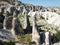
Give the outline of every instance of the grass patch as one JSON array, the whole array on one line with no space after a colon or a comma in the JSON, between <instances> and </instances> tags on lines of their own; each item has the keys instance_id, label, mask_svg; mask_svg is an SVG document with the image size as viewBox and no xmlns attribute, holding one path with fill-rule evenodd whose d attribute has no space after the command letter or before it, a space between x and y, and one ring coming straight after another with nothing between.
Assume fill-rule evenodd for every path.
<instances>
[{"instance_id":1,"label":"grass patch","mask_svg":"<svg viewBox=\"0 0 60 45\"><path fill-rule=\"evenodd\" d=\"M27 34L23 35L17 35L17 37L22 44L30 44L31 42L32 35L30 34Z\"/></svg>"},{"instance_id":2,"label":"grass patch","mask_svg":"<svg viewBox=\"0 0 60 45\"><path fill-rule=\"evenodd\" d=\"M60 41L60 31L57 31L57 33L53 35L53 43L58 42Z\"/></svg>"}]
</instances>

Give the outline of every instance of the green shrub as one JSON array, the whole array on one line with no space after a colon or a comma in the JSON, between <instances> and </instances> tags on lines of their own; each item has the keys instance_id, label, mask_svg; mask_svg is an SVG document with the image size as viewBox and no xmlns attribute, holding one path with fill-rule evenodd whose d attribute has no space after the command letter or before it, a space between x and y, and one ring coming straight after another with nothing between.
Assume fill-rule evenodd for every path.
<instances>
[{"instance_id":1,"label":"green shrub","mask_svg":"<svg viewBox=\"0 0 60 45\"><path fill-rule=\"evenodd\" d=\"M60 31L57 31L57 33L53 35L52 41L53 43L58 42L60 41Z\"/></svg>"}]
</instances>

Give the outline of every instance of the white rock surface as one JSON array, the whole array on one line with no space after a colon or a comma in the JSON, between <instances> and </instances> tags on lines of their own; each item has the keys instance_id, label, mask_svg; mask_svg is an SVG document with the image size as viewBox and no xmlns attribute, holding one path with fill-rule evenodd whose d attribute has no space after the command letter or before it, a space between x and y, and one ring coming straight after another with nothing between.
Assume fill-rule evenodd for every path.
<instances>
[{"instance_id":1,"label":"white rock surface","mask_svg":"<svg viewBox=\"0 0 60 45\"><path fill-rule=\"evenodd\" d=\"M60 26L60 15L56 14L58 13L50 12L42 12L42 15L49 24L54 24L56 26Z\"/></svg>"}]
</instances>

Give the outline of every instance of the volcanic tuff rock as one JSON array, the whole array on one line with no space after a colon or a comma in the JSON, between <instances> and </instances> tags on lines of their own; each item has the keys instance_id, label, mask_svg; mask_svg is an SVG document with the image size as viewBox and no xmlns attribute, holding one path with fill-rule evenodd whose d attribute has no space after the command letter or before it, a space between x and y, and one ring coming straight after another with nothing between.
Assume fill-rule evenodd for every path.
<instances>
[{"instance_id":1,"label":"volcanic tuff rock","mask_svg":"<svg viewBox=\"0 0 60 45\"><path fill-rule=\"evenodd\" d=\"M13 16L14 13L14 10L16 14L18 14L18 16L20 20L20 22L22 26L22 29L24 27L25 24L21 22L26 22L24 21L26 19L24 18L25 12L27 16L30 11L34 11L34 12L37 12L37 19L39 21L40 18L40 15L44 15L47 16L47 15L52 15L52 14L50 14L50 12L54 12L54 13L57 13L58 15L60 15L60 8L57 7L43 7L43 6L35 6L31 4L26 4L26 3L23 3L17 0L0 0L0 15L4 15L5 16L7 14L7 16ZM30 23L32 24L31 22L31 18L29 17ZM43 16L43 18L46 18ZM48 19L48 22L50 23ZM46 14L45 14L46 11ZM56 19L58 21L57 19ZM56 24L55 22L54 22ZM25 11L26 11L26 12ZM44 13L43 12L44 12ZM49 13L48 12L49 12ZM42 13L43 13L43 14ZM55 14L54 14L55 15ZM56 17L56 16L55 16ZM59 25L59 24L58 24Z\"/></svg>"},{"instance_id":2,"label":"volcanic tuff rock","mask_svg":"<svg viewBox=\"0 0 60 45\"><path fill-rule=\"evenodd\" d=\"M6 32L6 30L5 29L7 29L8 31L7 31L7 34L6 33L3 33L3 35L2 34L3 31L0 30L1 35L0 36L3 36L4 37L4 36L9 39L11 37L12 39L13 37L11 37L11 35L13 34L14 35L14 33L13 32L15 32L16 34L24 34L25 33L31 32L32 28L31 28L33 24L32 22L32 18L34 15L36 16L35 18L37 19L35 21L38 28L38 30L44 30L44 31L49 31L52 30L51 32L53 33L56 33L56 29L58 30L56 27L56 26L60 26L60 21L59 20L60 20L60 8L57 8L57 7L43 7L43 6L35 6L31 4L26 4L19 1L18 0L0 0L0 17L1 17L0 23L1 25L0 26L1 29L4 29L5 32ZM9 35L8 35L8 32L11 30L12 31L12 34L11 34L11 32L9 33ZM52 25L52 22L54 25ZM10 37L7 37L10 36ZM55 20L54 20L55 19ZM51 24L51 25L50 24ZM12 31L13 30L13 31ZM24 30L24 31L23 31ZM55 32L54 31L55 31ZM8 35L8 36L7 35Z\"/></svg>"}]
</instances>

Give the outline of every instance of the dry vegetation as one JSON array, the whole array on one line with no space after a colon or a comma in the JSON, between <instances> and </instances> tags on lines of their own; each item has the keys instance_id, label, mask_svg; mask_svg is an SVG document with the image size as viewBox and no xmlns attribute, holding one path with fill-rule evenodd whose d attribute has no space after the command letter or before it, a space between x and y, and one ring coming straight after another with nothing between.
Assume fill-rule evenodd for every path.
<instances>
[{"instance_id":1,"label":"dry vegetation","mask_svg":"<svg viewBox=\"0 0 60 45\"><path fill-rule=\"evenodd\" d=\"M32 35L30 34L26 34L24 35L17 35L17 37L20 41L22 44L30 44L31 43Z\"/></svg>"}]
</instances>

